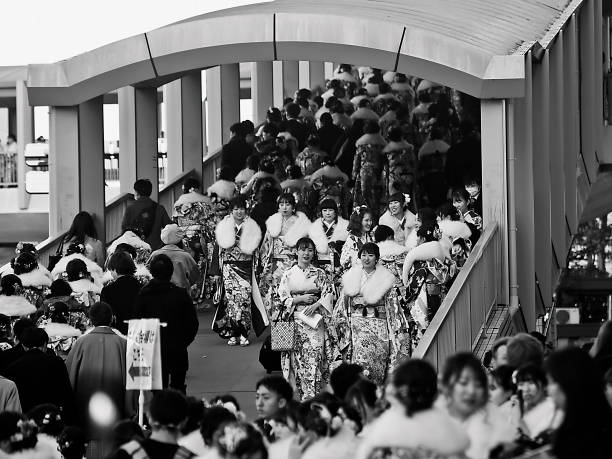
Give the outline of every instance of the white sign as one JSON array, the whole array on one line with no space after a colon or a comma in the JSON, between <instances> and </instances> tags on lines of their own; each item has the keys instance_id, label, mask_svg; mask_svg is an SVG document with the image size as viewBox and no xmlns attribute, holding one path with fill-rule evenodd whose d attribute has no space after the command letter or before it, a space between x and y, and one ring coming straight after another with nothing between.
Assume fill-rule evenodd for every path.
<instances>
[{"instance_id":1,"label":"white sign","mask_svg":"<svg viewBox=\"0 0 612 459\"><path fill-rule=\"evenodd\" d=\"M159 319L138 319L129 321L126 362L127 368L126 389L130 390L162 390L161 364L160 335L160 324Z\"/></svg>"}]
</instances>

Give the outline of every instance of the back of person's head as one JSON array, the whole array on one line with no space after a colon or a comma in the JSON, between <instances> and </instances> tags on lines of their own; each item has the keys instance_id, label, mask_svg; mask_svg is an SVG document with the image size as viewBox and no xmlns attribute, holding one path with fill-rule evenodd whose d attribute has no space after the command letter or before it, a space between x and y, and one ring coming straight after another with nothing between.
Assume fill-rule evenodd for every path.
<instances>
[{"instance_id":1,"label":"back of person's head","mask_svg":"<svg viewBox=\"0 0 612 459\"><path fill-rule=\"evenodd\" d=\"M2 449L9 454L31 449L35 447L37 443L37 437L38 429L34 421L27 419L23 414L10 411L0 412L0 443L4 444Z\"/></svg>"},{"instance_id":2,"label":"back of person's head","mask_svg":"<svg viewBox=\"0 0 612 459\"><path fill-rule=\"evenodd\" d=\"M271 107L267 110L266 114L266 118L267 122L272 123L281 122L282 120L282 114L280 110L276 107Z\"/></svg>"},{"instance_id":3,"label":"back of person's head","mask_svg":"<svg viewBox=\"0 0 612 459\"><path fill-rule=\"evenodd\" d=\"M401 402L405 409L408 417L418 412L431 408L437 395L437 375L435 370L429 362L419 359L410 359L399 365L393 374L392 380L397 399Z\"/></svg>"},{"instance_id":4,"label":"back of person's head","mask_svg":"<svg viewBox=\"0 0 612 459\"><path fill-rule=\"evenodd\" d=\"M153 188L152 182L150 180L146 179L138 179L134 184L134 191L140 196L148 197L151 195Z\"/></svg>"},{"instance_id":5,"label":"back of person's head","mask_svg":"<svg viewBox=\"0 0 612 459\"><path fill-rule=\"evenodd\" d=\"M67 324L69 320L69 310L68 306L65 302L61 301L56 301L50 305L48 309L50 321L54 323L63 323Z\"/></svg>"},{"instance_id":6,"label":"back of person's head","mask_svg":"<svg viewBox=\"0 0 612 459\"><path fill-rule=\"evenodd\" d=\"M306 145L310 147L319 147L320 145L320 139L318 135L314 134L310 134L306 140Z\"/></svg>"},{"instance_id":7,"label":"back of person's head","mask_svg":"<svg viewBox=\"0 0 612 459\"><path fill-rule=\"evenodd\" d=\"M56 438L62 431L65 425L60 409L54 404L47 403L36 406L27 413L28 418L34 421L38 427L39 432Z\"/></svg>"},{"instance_id":8,"label":"back of person's head","mask_svg":"<svg viewBox=\"0 0 612 459\"><path fill-rule=\"evenodd\" d=\"M437 222L436 214L432 208L428 207L423 207L418 210L418 217L421 222L422 226L424 224L433 224Z\"/></svg>"},{"instance_id":9,"label":"back of person's head","mask_svg":"<svg viewBox=\"0 0 612 459\"><path fill-rule=\"evenodd\" d=\"M233 171L230 167L224 166L219 169L218 178L220 180L228 181L233 182L235 177L234 176Z\"/></svg>"},{"instance_id":10,"label":"back of person's head","mask_svg":"<svg viewBox=\"0 0 612 459\"><path fill-rule=\"evenodd\" d=\"M139 424L134 420L126 419L118 422L114 425L111 432L112 444L114 450L118 449L122 445L132 440L140 440L144 438L143 432Z\"/></svg>"},{"instance_id":11,"label":"back of person's head","mask_svg":"<svg viewBox=\"0 0 612 459\"><path fill-rule=\"evenodd\" d=\"M292 400L294 394L292 386L289 383L284 377L277 375L269 375L259 380L256 384L255 388L256 390L261 386L265 387L268 390L277 394L279 398L283 399L288 402Z\"/></svg>"},{"instance_id":12,"label":"back of person's head","mask_svg":"<svg viewBox=\"0 0 612 459\"><path fill-rule=\"evenodd\" d=\"M193 190L198 190L200 187L200 183L196 178L190 177L184 182L183 187L183 193L187 193Z\"/></svg>"},{"instance_id":13,"label":"back of person's head","mask_svg":"<svg viewBox=\"0 0 612 459\"><path fill-rule=\"evenodd\" d=\"M264 124L262 128L262 132L268 134L272 137L276 137L278 135L279 131L279 130L278 126L272 123L269 122Z\"/></svg>"},{"instance_id":14,"label":"back of person's head","mask_svg":"<svg viewBox=\"0 0 612 459\"><path fill-rule=\"evenodd\" d=\"M367 120L364 125L363 129L363 133L366 134L376 134L380 132L380 128L379 123L373 120Z\"/></svg>"},{"instance_id":15,"label":"back of person's head","mask_svg":"<svg viewBox=\"0 0 612 459\"><path fill-rule=\"evenodd\" d=\"M339 399L344 399L349 388L361 378L363 373L363 368L361 365L352 363L342 363L331 372L330 379L330 385L333 392Z\"/></svg>"},{"instance_id":16,"label":"back of person's head","mask_svg":"<svg viewBox=\"0 0 612 459\"><path fill-rule=\"evenodd\" d=\"M0 281L0 294L7 296L12 296L17 294L22 287L22 281L17 275L13 274L7 274L2 277Z\"/></svg>"},{"instance_id":17,"label":"back of person's head","mask_svg":"<svg viewBox=\"0 0 612 459\"><path fill-rule=\"evenodd\" d=\"M508 364L513 367L516 368L526 364L531 363L537 366L542 366L544 354L542 346L538 340L532 336L526 333L520 333L513 336L508 340L507 347L507 356Z\"/></svg>"},{"instance_id":18,"label":"back of person's head","mask_svg":"<svg viewBox=\"0 0 612 459\"><path fill-rule=\"evenodd\" d=\"M310 99L312 95L312 91L310 89L306 88L301 88L296 91L296 98L301 98Z\"/></svg>"},{"instance_id":19,"label":"back of person's head","mask_svg":"<svg viewBox=\"0 0 612 459\"><path fill-rule=\"evenodd\" d=\"M86 452L88 443L85 431L80 428L73 426L68 426L63 429L58 438L58 447L64 459L84 459Z\"/></svg>"},{"instance_id":20,"label":"back of person's head","mask_svg":"<svg viewBox=\"0 0 612 459\"><path fill-rule=\"evenodd\" d=\"M151 274L154 279L162 281L169 282L172 276L174 269L172 262L168 256L164 254L159 254L154 256L149 265L149 269Z\"/></svg>"},{"instance_id":21,"label":"back of person's head","mask_svg":"<svg viewBox=\"0 0 612 459\"><path fill-rule=\"evenodd\" d=\"M34 244L25 242L19 242L16 247L15 251L16 255L24 252L28 252L32 254L37 258L38 258L39 254Z\"/></svg>"},{"instance_id":22,"label":"back of person's head","mask_svg":"<svg viewBox=\"0 0 612 459\"><path fill-rule=\"evenodd\" d=\"M54 297L59 297L66 296L70 295L73 291L69 283L64 279L59 278L55 280L51 283L49 297L53 298Z\"/></svg>"},{"instance_id":23,"label":"back of person's head","mask_svg":"<svg viewBox=\"0 0 612 459\"><path fill-rule=\"evenodd\" d=\"M323 126L330 126L333 124L333 120L331 115L329 112L325 112L321 114L320 119L320 124Z\"/></svg>"},{"instance_id":24,"label":"back of person's head","mask_svg":"<svg viewBox=\"0 0 612 459\"><path fill-rule=\"evenodd\" d=\"M296 165L292 165L288 167L288 174L290 178L296 180L304 177L300 167Z\"/></svg>"},{"instance_id":25,"label":"back of person's head","mask_svg":"<svg viewBox=\"0 0 612 459\"><path fill-rule=\"evenodd\" d=\"M367 415L368 411L373 411L376 409L377 399L377 386L372 382L364 378L360 378L357 382L350 386L345 395L344 400L345 402L356 409L364 423L367 419Z\"/></svg>"},{"instance_id":26,"label":"back of person's head","mask_svg":"<svg viewBox=\"0 0 612 459\"><path fill-rule=\"evenodd\" d=\"M222 394L216 396L210 400L210 405L219 405L223 406L229 410L233 413L237 415L240 410L240 406L238 400L233 395L229 394Z\"/></svg>"},{"instance_id":27,"label":"back of person's head","mask_svg":"<svg viewBox=\"0 0 612 459\"><path fill-rule=\"evenodd\" d=\"M214 435L213 443L219 451L222 457L250 458L253 457L261 459L268 459L268 452L262 434L250 424L243 422L234 421L221 426Z\"/></svg>"},{"instance_id":28,"label":"back of person's head","mask_svg":"<svg viewBox=\"0 0 612 459\"><path fill-rule=\"evenodd\" d=\"M170 389L165 389L155 393L149 405L149 416L153 429L165 428L171 430L177 430L186 418L188 409L186 400L184 395L177 391Z\"/></svg>"},{"instance_id":29,"label":"back of person's head","mask_svg":"<svg viewBox=\"0 0 612 459\"><path fill-rule=\"evenodd\" d=\"M230 127L230 131L233 135L241 137L245 136L244 130L243 132L243 127L240 122L235 122L237 123L233 123Z\"/></svg>"},{"instance_id":30,"label":"back of person's head","mask_svg":"<svg viewBox=\"0 0 612 459\"><path fill-rule=\"evenodd\" d=\"M249 169L256 171L258 170L259 162L260 160L259 155L253 154L249 155L246 159L246 167Z\"/></svg>"},{"instance_id":31,"label":"back of person's head","mask_svg":"<svg viewBox=\"0 0 612 459\"><path fill-rule=\"evenodd\" d=\"M360 100L359 99L358 108L367 108L371 107L371 103L369 99L368 98L364 98Z\"/></svg>"},{"instance_id":32,"label":"back of person's head","mask_svg":"<svg viewBox=\"0 0 612 459\"><path fill-rule=\"evenodd\" d=\"M395 126L390 129L389 128L388 134L387 134L390 141L396 142L400 142L403 138L403 133L402 129L398 126Z\"/></svg>"},{"instance_id":33,"label":"back of person's head","mask_svg":"<svg viewBox=\"0 0 612 459\"><path fill-rule=\"evenodd\" d=\"M121 251L115 251L111 256L108 263L108 269L114 271L120 275L132 275L136 272L136 268L135 264L131 255L125 252Z\"/></svg>"},{"instance_id":34,"label":"back of person's head","mask_svg":"<svg viewBox=\"0 0 612 459\"><path fill-rule=\"evenodd\" d=\"M292 102L285 106L285 110L288 117L291 118L295 118L299 117L301 110L299 104Z\"/></svg>"},{"instance_id":35,"label":"back of person's head","mask_svg":"<svg viewBox=\"0 0 612 459\"><path fill-rule=\"evenodd\" d=\"M35 327L30 327L28 328L24 329L20 341L23 346L28 349L39 348L46 346L49 340L49 338L45 330L41 328Z\"/></svg>"},{"instance_id":36,"label":"back of person's head","mask_svg":"<svg viewBox=\"0 0 612 459\"><path fill-rule=\"evenodd\" d=\"M14 270L14 274L17 275L25 274L31 272L38 267L38 262L35 256L28 252L21 253L11 261L11 266Z\"/></svg>"},{"instance_id":37,"label":"back of person's head","mask_svg":"<svg viewBox=\"0 0 612 459\"><path fill-rule=\"evenodd\" d=\"M83 243L86 236L97 238L97 233L92 216L87 211L81 211L75 215L67 234L65 242L74 238L77 241Z\"/></svg>"},{"instance_id":38,"label":"back of person's head","mask_svg":"<svg viewBox=\"0 0 612 459\"><path fill-rule=\"evenodd\" d=\"M84 243L82 242L74 241L76 242L71 242L66 250L66 255L79 254L83 255L84 254L86 249Z\"/></svg>"},{"instance_id":39,"label":"back of person's head","mask_svg":"<svg viewBox=\"0 0 612 459\"><path fill-rule=\"evenodd\" d=\"M491 376L495 381L497 385L505 391L514 393L516 390L516 385L513 379L513 376L515 369L508 365L501 365L490 371Z\"/></svg>"},{"instance_id":40,"label":"back of person's head","mask_svg":"<svg viewBox=\"0 0 612 459\"><path fill-rule=\"evenodd\" d=\"M23 333L26 329L30 328L35 327L35 323L30 318L26 317L22 317L17 319L13 325L13 335L17 341L21 342L23 338Z\"/></svg>"},{"instance_id":41,"label":"back of person's head","mask_svg":"<svg viewBox=\"0 0 612 459\"><path fill-rule=\"evenodd\" d=\"M308 109L309 107L309 102L306 98L302 98L298 97L293 101L297 104L302 108Z\"/></svg>"},{"instance_id":42,"label":"back of person's head","mask_svg":"<svg viewBox=\"0 0 612 459\"><path fill-rule=\"evenodd\" d=\"M259 170L270 174L274 174L274 166L271 161L267 160L264 160L259 163Z\"/></svg>"},{"instance_id":43,"label":"back of person's head","mask_svg":"<svg viewBox=\"0 0 612 459\"><path fill-rule=\"evenodd\" d=\"M378 225L375 230L374 233L374 238L376 243L382 242L392 238L394 237L394 231L389 226L383 225Z\"/></svg>"},{"instance_id":44,"label":"back of person's head","mask_svg":"<svg viewBox=\"0 0 612 459\"><path fill-rule=\"evenodd\" d=\"M66 275L69 282L80 280L85 278L89 276L89 272L87 268L86 264L83 260L79 259L70 260L66 266Z\"/></svg>"},{"instance_id":45,"label":"back of person's head","mask_svg":"<svg viewBox=\"0 0 612 459\"><path fill-rule=\"evenodd\" d=\"M241 124L244 135L253 134L255 130L255 128L254 123L250 120L245 120L241 122Z\"/></svg>"},{"instance_id":46,"label":"back of person's head","mask_svg":"<svg viewBox=\"0 0 612 459\"><path fill-rule=\"evenodd\" d=\"M121 252L128 253L126 254L130 255L133 260L137 258L137 252L134 246L131 245L126 243L121 243L117 245L114 253Z\"/></svg>"},{"instance_id":47,"label":"back of person's head","mask_svg":"<svg viewBox=\"0 0 612 459\"><path fill-rule=\"evenodd\" d=\"M236 416L223 406L219 405L215 405L207 408L205 408L201 421L200 430L204 443L209 446L212 445L214 433L216 432L221 425L234 421L236 421Z\"/></svg>"},{"instance_id":48,"label":"back of person's head","mask_svg":"<svg viewBox=\"0 0 612 459\"><path fill-rule=\"evenodd\" d=\"M95 302L91 307L89 311L89 316L91 321L94 326L111 326L113 319L113 313L110 305L104 302Z\"/></svg>"},{"instance_id":49,"label":"back of person's head","mask_svg":"<svg viewBox=\"0 0 612 459\"><path fill-rule=\"evenodd\" d=\"M181 428L181 433L185 435L199 429L205 409L204 402L200 399L191 396L186 398L187 404L187 415L186 420L184 424Z\"/></svg>"},{"instance_id":50,"label":"back of person's head","mask_svg":"<svg viewBox=\"0 0 612 459\"><path fill-rule=\"evenodd\" d=\"M443 220L449 218L453 221L459 221L460 217L456 208L451 203L447 201L442 204L438 207L437 212L438 216Z\"/></svg>"}]
</instances>

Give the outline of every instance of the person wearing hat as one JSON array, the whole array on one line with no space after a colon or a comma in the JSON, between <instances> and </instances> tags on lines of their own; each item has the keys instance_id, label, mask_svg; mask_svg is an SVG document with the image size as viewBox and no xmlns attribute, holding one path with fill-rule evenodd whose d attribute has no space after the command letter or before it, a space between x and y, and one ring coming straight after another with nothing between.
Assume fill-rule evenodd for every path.
<instances>
[{"instance_id":1,"label":"person wearing hat","mask_svg":"<svg viewBox=\"0 0 612 459\"><path fill-rule=\"evenodd\" d=\"M379 224L389 226L394 232L394 239L399 244L404 245L408 236L413 229L416 223L416 216L409 210L405 207L410 198L401 193L398 192L391 195L389 198L386 212L380 217Z\"/></svg>"},{"instance_id":2,"label":"person wearing hat","mask_svg":"<svg viewBox=\"0 0 612 459\"><path fill-rule=\"evenodd\" d=\"M152 253L149 262L156 256L162 254L167 255L172 262L174 269L171 280L176 285L189 291L192 285L196 283L199 277L199 272L198 265L190 254L179 246L183 238L183 233L180 229L177 224L169 224L164 227L161 232L161 240L165 245Z\"/></svg>"}]
</instances>

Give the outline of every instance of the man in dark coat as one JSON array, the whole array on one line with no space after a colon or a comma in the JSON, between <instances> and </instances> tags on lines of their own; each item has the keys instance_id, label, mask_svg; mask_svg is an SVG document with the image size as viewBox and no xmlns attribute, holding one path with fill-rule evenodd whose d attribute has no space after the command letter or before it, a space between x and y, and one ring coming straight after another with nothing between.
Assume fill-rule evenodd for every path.
<instances>
[{"instance_id":1,"label":"man in dark coat","mask_svg":"<svg viewBox=\"0 0 612 459\"><path fill-rule=\"evenodd\" d=\"M152 191L152 182L146 179L139 179L134 183L135 201L131 202L126 209L122 222L122 231L131 230L140 235L150 246L153 251L163 246L160 236L162 228L172 222L163 206L160 205L150 198Z\"/></svg>"},{"instance_id":2,"label":"man in dark coat","mask_svg":"<svg viewBox=\"0 0 612 459\"><path fill-rule=\"evenodd\" d=\"M71 386L66 367L60 357L49 355L45 352L49 338L44 329L31 327L24 330L21 343L26 351L24 355L11 364L5 371L5 376L15 383L18 390L23 412L27 412L38 405L48 403L58 406L62 411L64 419L69 422L74 419L74 399Z\"/></svg>"},{"instance_id":3,"label":"man in dark coat","mask_svg":"<svg viewBox=\"0 0 612 459\"><path fill-rule=\"evenodd\" d=\"M172 283L173 265L169 257L164 254L160 254L151 259L149 268L153 279L143 287L136 299L135 310L137 318L158 318L161 323L167 323L161 330L161 346L162 378L164 388L169 387L185 392L185 379L188 368L188 357L187 348L193 341L197 333L199 324L195 308L188 292Z\"/></svg>"},{"instance_id":4,"label":"man in dark coat","mask_svg":"<svg viewBox=\"0 0 612 459\"><path fill-rule=\"evenodd\" d=\"M126 391L126 352L127 342L126 338L110 327L113 317L111 308L107 303L99 302L91 306L89 314L94 327L91 331L77 339L69 353L66 362L68 373L75 395L78 420L81 426L86 426L88 421L88 409L90 398L97 392L104 392L114 403L119 419L129 418L135 413L134 391Z\"/></svg>"},{"instance_id":5,"label":"man in dark coat","mask_svg":"<svg viewBox=\"0 0 612 459\"><path fill-rule=\"evenodd\" d=\"M246 158L253 153L253 148L245 141L244 128L241 123L235 123L229 127L231 136L229 142L222 146L221 159L221 168L227 167L231 172L231 178L235 177L244 167L246 163Z\"/></svg>"},{"instance_id":6,"label":"man in dark coat","mask_svg":"<svg viewBox=\"0 0 612 459\"><path fill-rule=\"evenodd\" d=\"M16 321L13 326L13 332L14 346L11 348L0 352L0 373L4 375L4 370L11 364L25 354L25 350L22 345L21 342L24 330L35 326L35 323L30 319L26 317L22 317Z\"/></svg>"},{"instance_id":7,"label":"man in dark coat","mask_svg":"<svg viewBox=\"0 0 612 459\"><path fill-rule=\"evenodd\" d=\"M134 276L136 269L135 265L130 255L125 252L116 251L111 257L108 264L108 268L116 279L102 288L101 300L109 305L115 318L115 328L125 335L127 335L128 327L126 321L135 318L134 305L137 296L142 286L138 280Z\"/></svg>"},{"instance_id":8,"label":"man in dark coat","mask_svg":"<svg viewBox=\"0 0 612 459\"><path fill-rule=\"evenodd\" d=\"M294 137L295 137L298 143L298 149L300 153L306 147L306 140L309 134L312 133L310 127L299 120L301 109L297 103L294 102L287 104L285 108L287 120L282 124L280 130L289 132Z\"/></svg>"}]
</instances>

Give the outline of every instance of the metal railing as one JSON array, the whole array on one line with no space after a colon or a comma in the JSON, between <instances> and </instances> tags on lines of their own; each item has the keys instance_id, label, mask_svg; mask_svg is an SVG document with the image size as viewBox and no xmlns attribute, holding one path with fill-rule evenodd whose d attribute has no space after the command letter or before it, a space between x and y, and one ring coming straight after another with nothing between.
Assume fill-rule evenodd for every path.
<instances>
[{"instance_id":1,"label":"metal railing","mask_svg":"<svg viewBox=\"0 0 612 459\"><path fill-rule=\"evenodd\" d=\"M11 155L0 153L0 186L5 187L16 187L18 183L17 180L17 163L16 161L17 155Z\"/></svg>"},{"instance_id":2,"label":"metal railing","mask_svg":"<svg viewBox=\"0 0 612 459\"><path fill-rule=\"evenodd\" d=\"M217 179L217 172L221 165L221 156L222 148L219 149L209 154L205 157L203 162L202 181L202 191L205 193L208 187L214 183Z\"/></svg>"},{"instance_id":3,"label":"metal railing","mask_svg":"<svg viewBox=\"0 0 612 459\"><path fill-rule=\"evenodd\" d=\"M121 225L125 211L130 202L134 199L134 195L131 193L122 193L107 204L105 208L105 222L106 242L110 243L120 236L122 235Z\"/></svg>"},{"instance_id":4,"label":"metal railing","mask_svg":"<svg viewBox=\"0 0 612 459\"><path fill-rule=\"evenodd\" d=\"M493 307L497 304L501 272L501 240L497 225L494 223L487 226L453 284L414 352L412 357L428 359L436 368L441 368L447 357L459 351L472 351L478 339L481 329Z\"/></svg>"},{"instance_id":5,"label":"metal railing","mask_svg":"<svg viewBox=\"0 0 612 459\"><path fill-rule=\"evenodd\" d=\"M171 216L173 212L173 205L183 192L182 186L185 180L191 176L195 171L192 169L178 175L169 181L160 191L158 195L158 203L165 208L169 216Z\"/></svg>"},{"instance_id":6,"label":"metal railing","mask_svg":"<svg viewBox=\"0 0 612 459\"><path fill-rule=\"evenodd\" d=\"M119 153L104 153L104 172L106 181L119 181ZM158 179L160 186L165 185L167 178L168 162L167 153L160 152L158 155L157 167L158 165Z\"/></svg>"}]
</instances>

